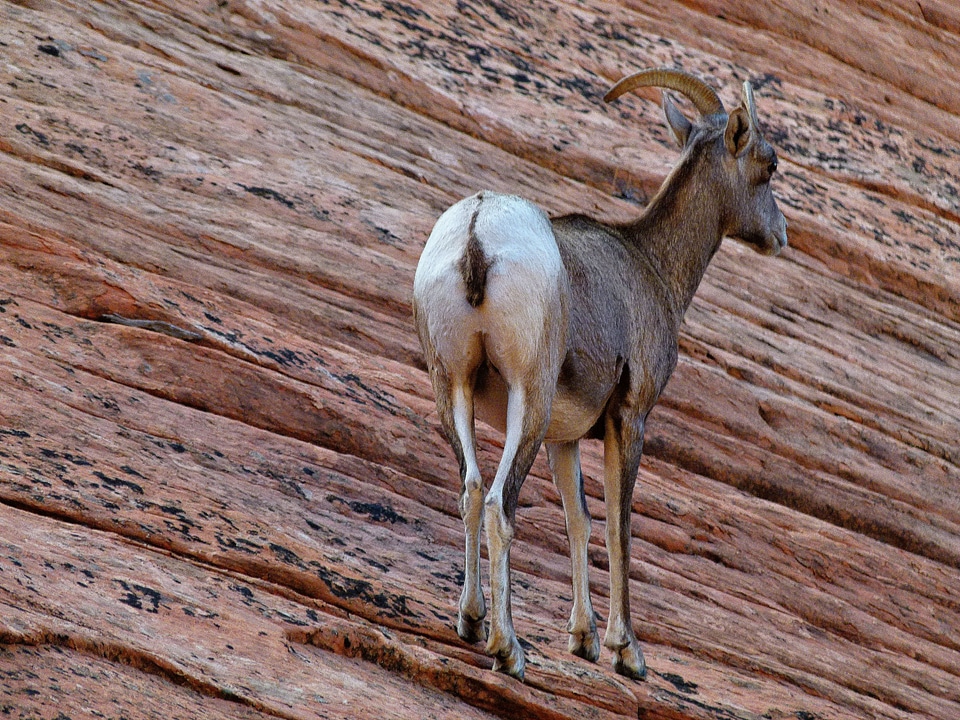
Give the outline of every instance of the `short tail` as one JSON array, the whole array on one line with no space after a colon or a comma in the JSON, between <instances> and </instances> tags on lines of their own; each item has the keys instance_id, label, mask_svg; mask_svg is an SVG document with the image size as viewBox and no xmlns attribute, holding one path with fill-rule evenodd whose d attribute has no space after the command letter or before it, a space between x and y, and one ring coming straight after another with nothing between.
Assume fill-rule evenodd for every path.
<instances>
[{"instance_id":1,"label":"short tail","mask_svg":"<svg viewBox=\"0 0 960 720\"><path fill-rule=\"evenodd\" d=\"M491 264L485 253L476 233L476 224L483 198L482 192L477 195L478 202L471 217L468 230L468 240L464 254L458 265L466 290L466 299L472 307L476 308L484 303L487 278L487 274Z\"/></svg>"}]
</instances>

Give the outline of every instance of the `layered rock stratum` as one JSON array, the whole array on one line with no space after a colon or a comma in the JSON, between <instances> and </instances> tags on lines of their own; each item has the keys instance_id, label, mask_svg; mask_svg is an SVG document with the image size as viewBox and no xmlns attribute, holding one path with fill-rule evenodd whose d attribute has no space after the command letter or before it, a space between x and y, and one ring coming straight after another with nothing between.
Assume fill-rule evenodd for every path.
<instances>
[{"instance_id":1,"label":"layered rock stratum","mask_svg":"<svg viewBox=\"0 0 960 720\"><path fill-rule=\"evenodd\" d=\"M406 2L271 0L25 1L0 3L0 714L12 718L535 718L794 719L960 717L960 34L960 10L949 0L892 0L746 3L573 0ZM541 457L523 489L513 556L515 622L529 661L525 685L494 672L481 647L463 645L453 630L463 562L457 467L441 435L410 315L410 291L418 254L436 217L455 200L482 188L525 195L548 210L624 220L638 213L677 160L653 93L603 105L602 94L621 75L654 64L681 67L708 80L731 107L744 80L753 82L766 134L781 156L774 188L790 224L790 250L767 260L728 240L717 255L685 320L679 367L650 421L633 512L633 616L651 672L636 683L566 653L570 573L560 501ZM602 632L608 603L600 447L586 442L583 458L593 528L591 581ZM481 461L489 478L502 439L481 427Z\"/></svg>"}]
</instances>

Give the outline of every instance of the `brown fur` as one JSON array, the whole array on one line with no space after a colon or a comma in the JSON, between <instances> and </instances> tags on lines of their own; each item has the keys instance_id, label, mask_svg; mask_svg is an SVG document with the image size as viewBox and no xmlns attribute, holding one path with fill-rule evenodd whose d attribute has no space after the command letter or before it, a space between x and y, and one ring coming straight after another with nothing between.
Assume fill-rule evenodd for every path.
<instances>
[{"instance_id":1,"label":"brown fur","mask_svg":"<svg viewBox=\"0 0 960 720\"><path fill-rule=\"evenodd\" d=\"M487 273L490 266L476 233L476 223L483 196L481 192L478 196L478 204L471 218L468 230L468 242L466 246L466 251L458 266L466 288L466 298L471 307L478 307L484 302Z\"/></svg>"}]
</instances>

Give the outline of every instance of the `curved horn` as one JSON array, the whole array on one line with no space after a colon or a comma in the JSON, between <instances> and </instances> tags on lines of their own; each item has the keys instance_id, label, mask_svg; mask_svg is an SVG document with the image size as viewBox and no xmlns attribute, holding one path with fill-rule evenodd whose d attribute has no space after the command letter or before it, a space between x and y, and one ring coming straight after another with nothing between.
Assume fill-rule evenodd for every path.
<instances>
[{"instance_id":1,"label":"curved horn","mask_svg":"<svg viewBox=\"0 0 960 720\"><path fill-rule=\"evenodd\" d=\"M721 101L715 91L700 79L681 71L668 68L654 68L640 71L623 78L612 87L604 97L605 102L610 102L624 94L637 88L653 86L674 90L686 96L703 116L707 116L725 111Z\"/></svg>"}]
</instances>

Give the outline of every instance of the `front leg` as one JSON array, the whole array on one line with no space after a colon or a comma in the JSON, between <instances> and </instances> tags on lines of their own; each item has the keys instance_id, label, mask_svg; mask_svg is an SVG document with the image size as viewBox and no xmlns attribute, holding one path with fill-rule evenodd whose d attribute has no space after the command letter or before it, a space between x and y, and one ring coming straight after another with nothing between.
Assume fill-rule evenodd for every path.
<instances>
[{"instance_id":1,"label":"front leg","mask_svg":"<svg viewBox=\"0 0 960 720\"><path fill-rule=\"evenodd\" d=\"M632 498L642 450L644 418L614 417L608 415L606 420L604 452L604 481L607 522L606 542L609 560L610 586L610 615L603 644L615 653L614 668L620 674L636 679L643 679L646 674L645 661L631 625L629 586Z\"/></svg>"},{"instance_id":2,"label":"front leg","mask_svg":"<svg viewBox=\"0 0 960 720\"><path fill-rule=\"evenodd\" d=\"M568 649L573 654L593 662L598 658L600 649L595 617L590 598L588 571L588 545L591 529L591 519L586 506L580 464L579 441L567 443L548 444L547 449L551 470L562 500L572 568L573 605L568 630L570 634Z\"/></svg>"}]
</instances>

